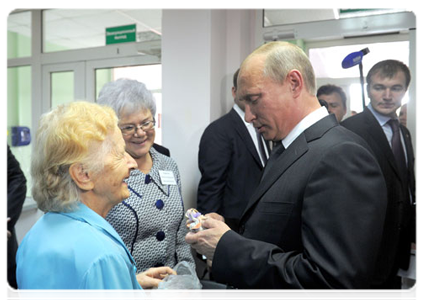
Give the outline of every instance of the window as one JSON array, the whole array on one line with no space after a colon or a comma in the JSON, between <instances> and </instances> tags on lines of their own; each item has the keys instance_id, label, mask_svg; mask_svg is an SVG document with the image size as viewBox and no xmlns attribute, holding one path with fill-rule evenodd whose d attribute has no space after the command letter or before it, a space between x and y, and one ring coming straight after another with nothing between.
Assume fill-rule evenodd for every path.
<instances>
[{"instance_id":1,"label":"window","mask_svg":"<svg viewBox=\"0 0 423 300\"><path fill-rule=\"evenodd\" d=\"M108 68L96 69L96 100L100 91L105 83L116 80L120 78L127 78L139 81L145 84L148 90L152 92L156 102L156 116L154 116L156 120L156 127L155 143L162 144L162 124L161 120L162 114L162 86L161 82L162 74L162 67L159 63L155 65L135 66L122 67Z\"/></svg>"},{"instance_id":2,"label":"window","mask_svg":"<svg viewBox=\"0 0 423 300\"><path fill-rule=\"evenodd\" d=\"M19 13L14 13L9 15L7 23L8 28L7 33L7 55L8 59L16 58L27 57L31 56L31 12L21 12Z\"/></svg>"},{"instance_id":3,"label":"window","mask_svg":"<svg viewBox=\"0 0 423 300\"><path fill-rule=\"evenodd\" d=\"M51 108L53 109L59 105L69 103L75 101L74 92L74 79L73 81L74 71L67 71L65 72L55 72L51 73Z\"/></svg>"},{"instance_id":4,"label":"window","mask_svg":"<svg viewBox=\"0 0 423 300\"><path fill-rule=\"evenodd\" d=\"M7 121L8 143L26 176L28 189L27 195L29 199L24 206L32 208L30 171L32 143L24 146L12 146L12 127L19 126L28 127L34 141L38 122L41 115L58 105L78 100L95 101L95 71L87 66L99 61L106 62L105 66L146 65L160 65L161 43L161 21L162 13L160 9L141 10L54 9L44 10L36 9L34 10L15 10L7 17L8 41L7 46L8 56L7 93ZM136 38L134 42L122 43L112 49L106 46L106 29L133 23L136 27ZM160 87L148 87L154 91L157 101L158 111L161 111L161 72L159 76ZM42 36L42 40L34 39L32 33ZM157 138L162 138L158 133Z\"/></svg>"},{"instance_id":5,"label":"window","mask_svg":"<svg viewBox=\"0 0 423 300\"><path fill-rule=\"evenodd\" d=\"M340 46L316 48L309 48L309 56L315 72L317 83L317 88L322 85L327 84L334 84L342 87L347 95L347 117L350 111L361 112L363 109L359 66L357 65L347 69L342 69L342 61L350 53L359 51L363 49L367 48L371 51L364 56L362 61L364 81L368 72L373 65L382 60L391 59L395 59L401 61L409 66L409 41L397 41L395 42L371 43ZM403 100L403 104L408 103L408 91ZM365 91L366 105L370 101L367 99L366 86L364 86Z\"/></svg>"},{"instance_id":6,"label":"window","mask_svg":"<svg viewBox=\"0 0 423 300\"><path fill-rule=\"evenodd\" d=\"M7 142L12 152L20 164L21 169L24 173L27 180L27 197L31 197L31 178L30 174L31 148L31 144L22 146L13 146L12 141L12 128L15 126L29 127L32 138L33 140L35 132L31 128L32 117L31 116L31 67L27 66L22 67L8 68L7 79L8 84L7 89Z\"/></svg>"}]
</instances>

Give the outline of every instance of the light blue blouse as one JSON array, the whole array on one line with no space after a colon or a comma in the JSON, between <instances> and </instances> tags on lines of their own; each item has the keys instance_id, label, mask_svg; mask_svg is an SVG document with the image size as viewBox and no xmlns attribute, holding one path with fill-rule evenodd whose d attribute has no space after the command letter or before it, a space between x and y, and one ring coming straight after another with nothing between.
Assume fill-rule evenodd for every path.
<instances>
[{"instance_id":1,"label":"light blue blouse","mask_svg":"<svg viewBox=\"0 0 423 300\"><path fill-rule=\"evenodd\" d=\"M40 218L27 234L19 247L16 258L17 264L17 281L19 289L142 289L136 279L136 269L134 261L120 237L110 224L103 218L85 205L80 203L76 211L68 213L59 213L49 212Z\"/></svg>"}]
</instances>

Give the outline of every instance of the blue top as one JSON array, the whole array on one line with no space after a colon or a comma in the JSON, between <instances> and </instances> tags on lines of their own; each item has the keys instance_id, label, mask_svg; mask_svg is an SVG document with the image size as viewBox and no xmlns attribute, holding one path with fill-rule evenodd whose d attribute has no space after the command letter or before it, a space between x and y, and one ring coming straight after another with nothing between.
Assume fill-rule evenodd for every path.
<instances>
[{"instance_id":1,"label":"blue top","mask_svg":"<svg viewBox=\"0 0 423 300\"><path fill-rule=\"evenodd\" d=\"M27 234L19 247L16 258L17 264L17 281L19 289L142 289L136 279L136 269L134 261L120 237L110 224L102 217L80 202L76 211L68 213L61 213L49 212L40 218Z\"/></svg>"}]
</instances>

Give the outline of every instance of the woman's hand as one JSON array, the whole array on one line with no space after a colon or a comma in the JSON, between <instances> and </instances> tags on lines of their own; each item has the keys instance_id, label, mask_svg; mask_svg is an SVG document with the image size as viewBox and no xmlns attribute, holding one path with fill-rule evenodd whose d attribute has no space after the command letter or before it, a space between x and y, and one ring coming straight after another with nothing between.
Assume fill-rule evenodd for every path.
<instances>
[{"instance_id":1,"label":"woman's hand","mask_svg":"<svg viewBox=\"0 0 423 300\"><path fill-rule=\"evenodd\" d=\"M169 267L159 267L155 268L150 268L147 270L137 275L137 280L143 289L146 289L157 288L162 279L168 276L169 275L176 275L175 271Z\"/></svg>"}]
</instances>

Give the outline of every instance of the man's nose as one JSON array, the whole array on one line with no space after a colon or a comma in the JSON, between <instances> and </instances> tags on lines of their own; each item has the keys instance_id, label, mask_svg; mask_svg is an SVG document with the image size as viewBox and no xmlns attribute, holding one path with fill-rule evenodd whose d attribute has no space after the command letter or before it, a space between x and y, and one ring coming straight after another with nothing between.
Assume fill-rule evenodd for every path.
<instances>
[{"instance_id":1,"label":"man's nose","mask_svg":"<svg viewBox=\"0 0 423 300\"><path fill-rule=\"evenodd\" d=\"M384 91L383 97L385 98L383 99L391 99L392 97L392 92L390 88L386 88Z\"/></svg>"},{"instance_id":2,"label":"man's nose","mask_svg":"<svg viewBox=\"0 0 423 300\"><path fill-rule=\"evenodd\" d=\"M253 114L249 105L247 103L245 106L245 117L244 117L246 122L250 123L255 119L255 115Z\"/></svg>"}]
</instances>

